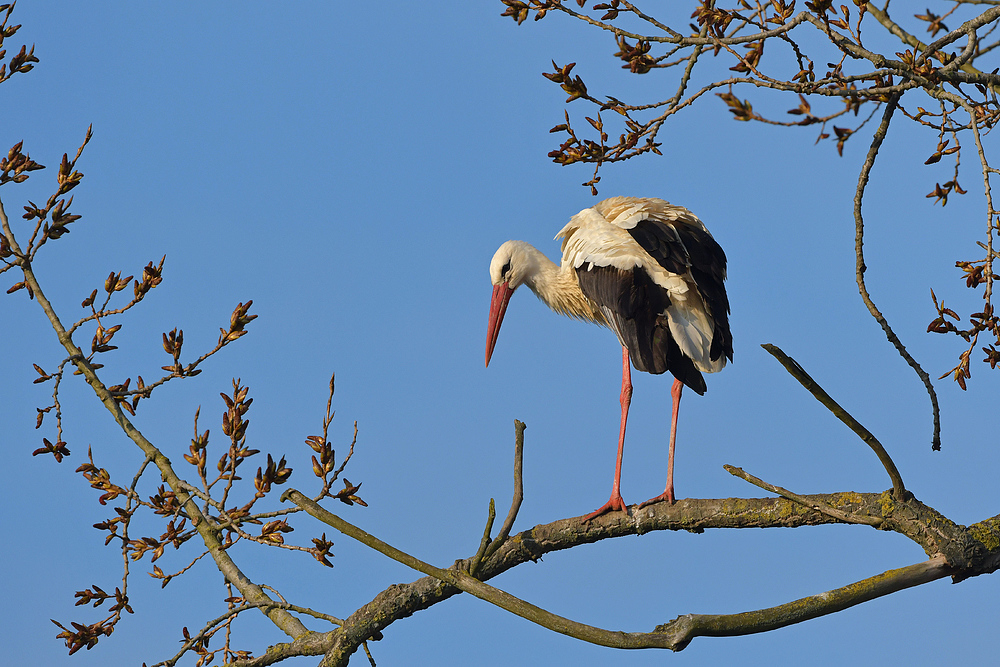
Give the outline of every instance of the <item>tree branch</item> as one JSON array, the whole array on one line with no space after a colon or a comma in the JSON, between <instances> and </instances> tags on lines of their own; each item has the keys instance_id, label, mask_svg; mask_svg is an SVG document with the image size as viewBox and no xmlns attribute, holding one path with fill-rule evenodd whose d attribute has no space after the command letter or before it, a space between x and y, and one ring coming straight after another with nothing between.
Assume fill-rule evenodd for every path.
<instances>
[{"instance_id":1,"label":"tree branch","mask_svg":"<svg viewBox=\"0 0 1000 667\"><path fill-rule=\"evenodd\" d=\"M797 380L822 404L862 439L876 454L886 470L893 485L893 493L897 500L906 500L910 494L906 490L900 475L893 461L877 438L872 434L821 388L798 363L773 344L763 344L762 347L778 360L793 377Z\"/></svg>"},{"instance_id":2,"label":"tree branch","mask_svg":"<svg viewBox=\"0 0 1000 667\"><path fill-rule=\"evenodd\" d=\"M515 450L514 473L514 491L510 509L503 525L495 540L490 544L485 554L486 559L492 556L503 544L509 535L523 499L523 478L522 474L523 464L523 449L525 424L515 419Z\"/></svg>"},{"instance_id":3,"label":"tree branch","mask_svg":"<svg viewBox=\"0 0 1000 667\"><path fill-rule=\"evenodd\" d=\"M534 527L509 538L493 557L483 562L478 578L481 582L528 561L536 561L548 553L625 535L638 535L657 530L683 530L698 533L707 528L792 527L840 523L842 521L783 498L732 499L682 499L673 505L659 504L641 508L630 506L628 516L619 513L605 515L587 523L580 516ZM995 571L1000 565L1000 516L964 528L911 497L905 502L896 502L890 492L878 494L848 493L802 496L806 505L821 504L839 509L855 517L881 518L880 529L901 533L920 545L928 556L943 555L955 580ZM321 635L316 633L287 644L272 647L266 655L239 664L248 667L268 666L292 655L327 654L325 665L343 665L364 640L378 637L388 625L459 593L461 589L432 575L407 584L391 586L345 620L343 628ZM303 495L291 489L283 496L308 510ZM353 536L364 537L368 534L338 518ZM459 560L447 572L466 571L470 560Z\"/></svg>"},{"instance_id":4,"label":"tree branch","mask_svg":"<svg viewBox=\"0 0 1000 667\"><path fill-rule=\"evenodd\" d=\"M856 228L855 248L856 254L856 280L862 300L871 314L882 328L887 338L916 373L924 384L931 402L933 423L932 440L932 450L940 450L940 413L937 396L929 376L909 353L872 300L867 289L864 277L867 267L865 263L863 250L864 240L864 223L862 213L862 203L869 176L899 100L901 93L895 93L888 100L879 126L874 134L866 159L860 172L854 200L854 213Z\"/></svg>"},{"instance_id":5,"label":"tree branch","mask_svg":"<svg viewBox=\"0 0 1000 667\"><path fill-rule=\"evenodd\" d=\"M166 456L145 437L128 419L108 389L101 381L67 332L41 288L28 260L24 258L20 267L29 286L70 358L123 431L159 469L163 479L175 492L178 500L190 517L219 569L251 604L275 603L262 589L247 578L224 549L212 524L197 505L192 495L184 490L181 479L176 474ZM262 609L271 621L293 639L309 631L298 619L287 612L273 607ZM14 252L24 257L9 225L8 219L0 200L0 224L7 241Z\"/></svg>"},{"instance_id":6,"label":"tree branch","mask_svg":"<svg viewBox=\"0 0 1000 667\"><path fill-rule=\"evenodd\" d=\"M655 629L654 633L663 633L670 636L676 650L681 650L694 638L700 636L738 636L770 631L829 614L887 595L945 577L953 572L942 555L938 555L926 561L886 572L843 587L774 607L744 613L724 615L685 615Z\"/></svg>"},{"instance_id":7,"label":"tree branch","mask_svg":"<svg viewBox=\"0 0 1000 667\"><path fill-rule=\"evenodd\" d=\"M917 62L918 66L928 55L932 55L942 47L955 41L964 34L969 35L970 41L975 42L975 31L979 28L1000 18L1000 7L995 7L966 22L929 45L925 44L892 21L886 13L876 7L874 3L868 3L867 12L871 15L891 33L921 54ZM978 75L984 73L971 65L964 62L959 68L969 74Z\"/></svg>"},{"instance_id":8,"label":"tree branch","mask_svg":"<svg viewBox=\"0 0 1000 667\"><path fill-rule=\"evenodd\" d=\"M726 471L762 489L772 492L808 508L822 513L835 519L846 523L861 524L876 527L880 526L883 522L882 518L875 517L857 516L850 513L841 511L815 500L811 500L803 496L791 492L781 487L770 484L746 472L742 469L728 464L723 466Z\"/></svg>"}]
</instances>

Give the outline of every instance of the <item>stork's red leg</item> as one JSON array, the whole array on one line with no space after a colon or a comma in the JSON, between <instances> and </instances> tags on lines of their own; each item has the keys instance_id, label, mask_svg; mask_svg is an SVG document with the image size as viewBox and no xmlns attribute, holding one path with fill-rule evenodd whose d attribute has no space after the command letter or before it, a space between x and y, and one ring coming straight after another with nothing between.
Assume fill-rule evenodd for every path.
<instances>
[{"instance_id":1,"label":"stork's red leg","mask_svg":"<svg viewBox=\"0 0 1000 667\"><path fill-rule=\"evenodd\" d=\"M675 503L673 480L673 475L674 455L679 408L683 385L680 381L675 379L671 392L673 405L672 410L671 425L668 455L668 463L666 487L664 493L640 504L640 508L664 500L671 504Z\"/></svg>"},{"instance_id":2,"label":"stork's red leg","mask_svg":"<svg viewBox=\"0 0 1000 667\"><path fill-rule=\"evenodd\" d=\"M630 375L630 362L628 350L623 345L623 360L622 385L620 397L621 411L621 422L615 473L613 487L609 501L602 507L586 516L583 520L588 521L612 510L628 512L620 493L620 479L628 412L633 391Z\"/></svg>"}]
</instances>

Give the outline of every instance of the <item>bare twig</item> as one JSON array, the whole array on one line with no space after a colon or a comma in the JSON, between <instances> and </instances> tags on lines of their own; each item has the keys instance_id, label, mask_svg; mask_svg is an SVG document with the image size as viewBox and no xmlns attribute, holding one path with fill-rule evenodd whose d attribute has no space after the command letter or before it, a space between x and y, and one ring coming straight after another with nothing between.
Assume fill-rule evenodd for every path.
<instances>
[{"instance_id":1,"label":"bare twig","mask_svg":"<svg viewBox=\"0 0 1000 667\"><path fill-rule=\"evenodd\" d=\"M856 280L861 298L871 314L882 328L887 338L916 373L925 386L931 401L933 422L932 449L940 451L940 413L937 396L929 376L907 350L872 300L867 289L864 277L867 268L863 254L864 236L864 223L862 213L862 203L869 176L879 150L886 135L900 96L898 92L891 96L886 105L881 122L875 133L867 156L859 176L854 200L856 268Z\"/></svg>"},{"instance_id":2,"label":"bare twig","mask_svg":"<svg viewBox=\"0 0 1000 667\"><path fill-rule=\"evenodd\" d=\"M877 527L883 523L882 518L857 515L836 509L815 499L806 498L781 487L770 484L746 472L741 468L730 465L723 465L724 469L732 475L739 477L756 486L779 495L810 509L820 512L830 517L846 523L862 524Z\"/></svg>"},{"instance_id":3,"label":"bare twig","mask_svg":"<svg viewBox=\"0 0 1000 667\"><path fill-rule=\"evenodd\" d=\"M904 500L910 496L904 486L901 477L892 460L877 438L872 434L823 390L796 361L787 355L777 346L770 344L765 344L761 346L778 360L793 377L797 380L821 403L871 447L885 468L893 484L893 493L897 500Z\"/></svg>"},{"instance_id":4,"label":"bare twig","mask_svg":"<svg viewBox=\"0 0 1000 667\"><path fill-rule=\"evenodd\" d=\"M515 449L514 472L514 491L511 506L504 523L496 538L486 551L486 558L492 556L503 544L509 535L523 499L523 478L522 474L523 464L523 449L525 424L515 419Z\"/></svg>"},{"instance_id":5,"label":"bare twig","mask_svg":"<svg viewBox=\"0 0 1000 667\"><path fill-rule=\"evenodd\" d=\"M369 661L370 667L377 667L376 663L370 651L367 640L366 642L362 642L362 647Z\"/></svg>"},{"instance_id":6,"label":"bare twig","mask_svg":"<svg viewBox=\"0 0 1000 667\"><path fill-rule=\"evenodd\" d=\"M501 547L509 535L523 499L523 479L522 475L523 463L523 434L526 427L523 422L515 419L514 491L510 509L503 525L496 539L491 542L490 535L495 516L495 504L493 499L490 500L488 519L479 550L473 559L469 571L474 577L483 559L489 557Z\"/></svg>"},{"instance_id":7,"label":"bare twig","mask_svg":"<svg viewBox=\"0 0 1000 667\"><path fill-rule=\"evenodd\" d=\"M496 516L494 499L492 497L489 504L488 517L478 551L472 560L469 569L470 575L475 576L483 559L487 548L490 544L490 537L492 529Z\"/></svg>"},{"instance_id":8,"label":"bare twig","mask_svg":"<svg viewBox=\"0 0 1000 667\"><path fill-rule=\"evenodd\" d=\"M655 631L670 636L676 650L682 649L694 638L700 636L738 636L769 631L842 610L855 605L908 588L946 577L953 572L943 556L937 555L929 560L902 568L887 571L879 575L836 589L771 608L737 614L719 615L689 615L681 616L667 624L657 627Z\"/></svg>"}]
</instances>

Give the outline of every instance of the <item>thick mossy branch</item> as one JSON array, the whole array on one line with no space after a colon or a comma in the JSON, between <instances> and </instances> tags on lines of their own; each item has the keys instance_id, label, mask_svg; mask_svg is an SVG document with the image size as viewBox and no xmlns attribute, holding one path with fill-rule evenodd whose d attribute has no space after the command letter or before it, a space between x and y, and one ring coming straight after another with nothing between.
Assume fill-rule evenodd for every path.
<instances>
[{"instance_id":1,"label":"thick mossy branch","mask_svg":"<svg viewBox=\"0 0 1000 667\"><path fill-rule=\"evenodd\" d=\"M879 494L847 492L800 497L807 502L835 508L852 516L881 519L879 529L902 533L919 544L932 560L885 573L815 597L832 601L825 607L809 603L810 598L747 614L764 614L773 623L775 618L803 620L828 613L850 606L910 586L950 575L956 581L1000 568L1000 516L966 527L958 525L911 497L903 503L895 500L890 490ZM496 554L482 562L476 578L483 582L527 561L538 561L544 554L610 538L641 534L657 530L685 530L698 533L707 528L791 527L839 523L836 519L783 498L731 499L683 499L672 505L661 503L640 509L630 506L628 515L613 513L585 523L582 516L537 526L508 538ZM323 666L343 665L365 640L378 636L389 624L458 594L462 589L431 575L407 584L392 585L345 620L343 628L275 647L267 654L242 664L258 667L274 663L301 650L326 653ZM668 648L681 649L692 636L718 634L724 629L743 625L747 632L757 632L761 622L725 616L679 617L668 641L656 644ZM472 559L457 561L447 572L466 572ZM309 500L291 489L284 497L297 503ZM635 641L637 636L654 633L620 633Z\"/></svg>"},{"instance_id":2,"label":"thick mossy branch","mask_svg":"<svg viewBox=\"0 0 1000 667\"><path fill-rule=\"evenodd\" d=\"M776 494L782 497L795 502L807 508L818 511L834 519L848 523L868 525L874 527L881 526L882 518L864 517L856 516L807 498L781 487L766 482L737 467L729 465L723 465L724 469L732 475L739 477L758 487Z\"/></svg>"}]
</instances>

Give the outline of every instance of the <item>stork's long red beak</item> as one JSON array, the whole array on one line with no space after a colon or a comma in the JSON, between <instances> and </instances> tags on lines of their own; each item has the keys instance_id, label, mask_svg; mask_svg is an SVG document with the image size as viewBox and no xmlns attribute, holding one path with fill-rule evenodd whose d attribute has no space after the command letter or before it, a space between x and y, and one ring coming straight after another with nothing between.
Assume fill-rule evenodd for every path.
<instances>
[{"instance_id":1,"label":"stork's long red beak","mask_svg":"<svg viewBox=\"0 0 1000 667\"><path fill-rule=\"evenodd\" d=\"M488 367L498 336L499 332L510 298L514 291L508 287L507 281L494 286L491 302L485 359L486 366Z\"/></svg>"}]
</instances>

